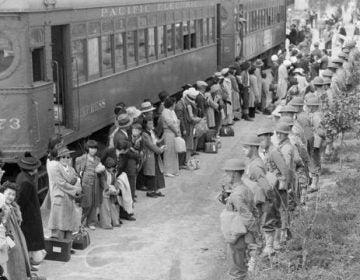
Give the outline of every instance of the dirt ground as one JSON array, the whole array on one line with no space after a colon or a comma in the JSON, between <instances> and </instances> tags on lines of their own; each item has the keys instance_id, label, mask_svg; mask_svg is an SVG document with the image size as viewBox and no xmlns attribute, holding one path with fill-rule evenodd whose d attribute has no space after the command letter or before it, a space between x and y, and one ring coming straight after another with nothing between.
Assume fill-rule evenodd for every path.
<instances>
[{"instance_id":1,"label":"dirt ground","mask_svg":"<svg viewBox=\"0 0 360 280\"><path fill-rule=\"evenodd\" d=\"M265 116L258 115L256 122L239 121L234 126L236 137L221 138L222 147L218 154L207 154L201 153L198 157L201 163L201 169L194 171L181 171L181 176L174 178L166 178L166 188L163 192L166 196L162 198L147 198L144 192L137 192L138 197L135 210L136 222L125 222L121 227L113 230L98 229L90 232L91 238L91 246L83 251L77 251L67 263L51 261L45 261L40 267L39 275L44 275L49 280L91 280L112 280L116 279L137 280L221 280L226 279L226 247L221 234L219 223L219 215L224 206L217 199L223 180L223 173L221 169L226 159L240 156L242 151L239 142L241 136L256 128L256 125L267 120Z\"/></svg>"}]
</instances>

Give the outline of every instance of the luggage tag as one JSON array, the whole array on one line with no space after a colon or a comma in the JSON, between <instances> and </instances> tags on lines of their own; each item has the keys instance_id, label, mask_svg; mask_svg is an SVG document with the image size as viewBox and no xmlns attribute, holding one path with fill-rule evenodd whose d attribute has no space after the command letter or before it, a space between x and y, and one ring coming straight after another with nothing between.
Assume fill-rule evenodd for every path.
<instances>
[{"instance_id":1,"label":"luggage tag","mask_svg":"<svg viewBox=\"0 0 360 280\"><path fill-rule=\"evenodd\" d=\"M16 246L15 242L8 236L6 238L7 245L8 243L9 248L12 248Z\"/></svg>"}]
</instances>

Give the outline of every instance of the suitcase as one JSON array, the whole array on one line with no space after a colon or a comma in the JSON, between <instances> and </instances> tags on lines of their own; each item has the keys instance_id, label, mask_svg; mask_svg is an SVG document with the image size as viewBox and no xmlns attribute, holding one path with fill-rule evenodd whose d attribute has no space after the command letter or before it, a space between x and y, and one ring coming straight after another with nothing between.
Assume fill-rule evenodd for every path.
<instances>
[{"instance_id":1,"label":"suitcase","mask_svg":"<svg viewBox=\"0 0 360 280\"><path fill-rule=\"evenodd\" d=\"M220 132L220 136L225 137L230 137L235 135L233 128L229 126L223 126L225 127L221 127Z\"/></svg>"},{"instance_id":2,"label":"suitcase","mask_svg":"<svg viewBox=\"0 0 360 280\"><path fill-rule=\"evenodd\" d=\"M82 227L81 226L77 234L74 235L73 239L73 243L72 248L78 250L83 250L87 248L90 244L90 236L88 232Z\"/></svg>"},{"instance_id":3,"label":"suitcase","mask_svg":"<svg viewBox=\"0 0 360 280\"><path fill-rule=\"evenodd\" d=\"M45 259L49 260L67 262L70 260L71 256L72 240L62 240L50 238L46 238L45 241L45 249L47 253Z\"/></svg>"},{"instance_id":4,"label":"suitcase","mask_svg":"<svg viewBox=\"0 0 360 280\"><path fill-rule=\"evenodd\" d=\"M217 142L208 142L206 143L205 144L205 153L217 153L218 151L218 147Z\"/></svg>"},{"instance_id":5,"label":"suitcase","mask_svg":"<svg viewBox=\"0 0 360 280\"><path fill-rule=\"evenodd\" d=\"M217 131L214 129L210 129L205 133L206 135L206 142L216 142L216 137Z\"/></svg>"}]
</instances>

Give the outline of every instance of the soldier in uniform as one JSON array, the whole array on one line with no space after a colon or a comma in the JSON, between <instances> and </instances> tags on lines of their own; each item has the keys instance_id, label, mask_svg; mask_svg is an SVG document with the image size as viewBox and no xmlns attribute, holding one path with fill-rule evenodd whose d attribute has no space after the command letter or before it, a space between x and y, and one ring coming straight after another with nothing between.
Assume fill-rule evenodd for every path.
<instances>
[{"instance_id":1,"label":"soldier in uniform","mask_svg":"<svg viewBox=\"0 0 360 280\"><path fill-rule=\"evenodd\" d=\"M343 68L345 72L346 78L346 84L351 84L351 77L353 70L353 65L350 61L349 63L349 55L342 51L338 55L339 58L343 60Z\"/></svg>"},{"instance_id":2,"label":"soldier in uniform","mask_svg":"<svg viewBox=\"0 0 360 280\"><path fill-rule=\"evenodd\" d=\"M336 64L332 62L330 62L328 66L328 69L332 71L334 74L331 79L331 86L336 94L340 93L342 91L346 90L346 87L345 80L338 76L337 71L339 68L340 67Z\"/></svg>"},{"instance_id":3,"label":"soldier in uniform","mask_svg":"<svg viewBox=\"0 0 360 280\"><path fill-rule=\"evenodd\" d=\"M308 149L310 158L310 167L309 165L310 173L310 177L312 178L312 182L308 190L310 192L318 191L318 187L319 179L321 168L321 149L322 143L325 138L326 133L323 127L322 122L322 112L318 109L320 109L321 103L318 98L313 98L308 100L306 104L309 109L309 113L313 135Z\"/></svg>"},{"instance_id":4,"label":"soldier in uniform","mask_svg":"<svg viewBox=\"0 0 360 280\"><path fill-rule=\"evenodd\" d=\"M266 167L259 155L260 138L255 135L256 134L245 137L242 142L245 156L249 158L249 162L247 165L245 173L246 177L252 182L254 182L257 186L255 193L255 203L259 211L260 223L261 228L265 241L265 245L262 256L266 257L271 255L275 252L273 246L276 229L280 229L281 225L281 221L278 206L279 202L276 193L268 181L266 175Z\"/></svg>"},{"instance_id":5,"label":"soldier in uniform","mask_svg":"<svg viewBox=\"0 0 360 280\"><path fill-rule=\"evenodd\" d=\"M259 152L260 158L264 161L267 171L267 177L269 182L275 191L277 191L281 199L280 200L279 207L281 218L281 230L276 228L274 239L274 249L277 250L281 248L280 246L281 236L285 237L288 229L287 210L287 191L291 180L290 175L290 171L279 149L271 143L271 137L273 134L273 129L268 126L259 129L257 134L260 139L260 145Z\"/></svg>"}]
</instances>

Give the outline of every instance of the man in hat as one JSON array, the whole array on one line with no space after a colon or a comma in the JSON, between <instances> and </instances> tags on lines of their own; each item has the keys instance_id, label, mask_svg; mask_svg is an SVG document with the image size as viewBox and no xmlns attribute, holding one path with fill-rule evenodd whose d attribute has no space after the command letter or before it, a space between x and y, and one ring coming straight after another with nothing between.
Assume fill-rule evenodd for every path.
<instances>
[{"instance_id":1,"label":"man in hat","mask_svg":"<svg viewBox=\"0 0 360 280\"><path fill-rule=\"evenodd\" d=\"M222 91L222 97L225 104L224 110L225 114L225 119L223 122L224 125L229 125L233 124L233 118L232 97L232 88L231 81L228 76L229 76L229 68L225 68L221 70L221 74L223 78L223 80L219 83L221 87Z\"/></svg>"},{"instance_id":2,"label":"man in hat","mask_svg":"<svg viewBox=\"0 0 360 280\"><path fill-rule=\"evenodd\" d=\"M298 32L296 28L296 25L295 24L291 24L290 28L290 32L287 36L286 34L287 39L289 39L289 43L295 45L297 45L298 41Z\"/></svg>"},{"instance_id":3,"label":"man in hat","mask_svg":"<svg viewBox=\"0 0 360 280\"><path fill-rule=\"evenodd\" d=\"M343 68L345 72L346 76L346 84L351 84L352 80L352 76L353 70L354 68L352 63L350 62L349 61L349 55L342 51L338 55L339 59L340 57L343 61Z\"/></svg>"},{"instance_id":4,"label":"man in hat","mask_svg":"<svg viewBox=\"0 0 360 280\"><path fill-rule=\"evenodd\" d=\"M228 78L230 79L232 87L232 106L234 119L235 121L240 120L241 116L241 108L239 92L239 88L236 76L236 68L234 65L230 65L229 67L229 71Z\"/></svg>"},{"instance_id":5,"label":"man in hat","mask_svg":"<svg viewBox=\"0 0 360 280\"><path fill-rule=\"evenodd\" d=\"M261 72L262 74L262 68L264 65L263 61L261 59L257 59L254 64L253 64L255 68L256 68L254 73L257 78L258 89L261 96L262 90L262 77ZM261 106L258 106L258 109L262 110ZM262 104L262 100L260 100L260 105Z\"/></svg>"},{"instance_id":6,"label":"man in hat","mask_svg":"<svg viewBox=\"0 0 360 280\"><path fill-rule=\"evenodd\" d=\"M134 121L129 117L130 116L126 113L122 113L117 117L117 121L118 123L116 131L113 132L113 139L111 139L111 134L109 137L109 143L108 147L114 147L118 141L125 140L131 141L130 140L129 129Z\"/></svg>"},{"instance_id":7,"label":"man in hat","mask_svg":"<svg viewBox=\"0 0 360 280\"><path fill-rule=\"evenodd\" d=\"M321 50L319 48L319 42L315 42L314 44L314 48L311 53L312 60L313 60L311 64L311 76L312 78L319 75L320 64L320 60L323 55Z\"/></svg>"},{"instance_id":8,"label":"man in hat","mask_svg":"<svg viewBox=\"0 0 360 280\"><path fill-rule=\"evenodd\" d=\"M253 188L255 204L257 206L260 218L260 223L265 241L265 247L262 254L264 257L272 255L274 252L273 247L275 232L275 230L281 227L280 213L279 213L277 197L275 192L268 181L266 175L267 171L264 163L259 155L259 147L261 143L259 137L255 134L251 134L241 141L245 156L249 158L249 162L247 165L245 173L248 179L257 184L257 188Z\"/></svg>"},{"instance_id":9,"label":"man in hat","mask_svg":"<svg viewBox=\"0 0 360 280\"><path fill-rule=\"evenodd\" d=\"M322 72L326 69L327 69L329 61L329 58L328 53L326 49L323 49L322 51L322 55L319 60L319 65L320 63L319 70L319 76L323 77L322 76Z\"/></svg>"},{"instance_id":10,"label":"man in hat","mask_svg":"<svg viewBox=\"0 0 360 280\"><path fill-rule=\"evenodd\" d=\"M339 76L337 75L337 71L339 68L340 67L336 64L332 62L330 62L328 66L328 69L334 73L331 79L332 80L331 85L331 86L336 94L338 94L342 91L346 90L346 87L345 80L341 80Z\"/></svg>"},{"instance_id":11,"label":"man in hat","mask_svg":"<svg viewBox=\"0 0 360 280\"><path fill-rule=\"evenodd\" d=\"M310 99L306 103L306 105L309 109L309 113L313 132L313 136L309 143L308 150L310 158L310 167L309 165L310 173L310 177L312 178L312 182L307 192L313 192L319 189L318 182L319 184L319 178L321 170L321 151L322 143L326 136L326 132L322 124L323 116L320 110L321 103L319 99L315 97Z\"/></svg>"},{"instance_id":12,"label":"man in hat","mask_svg":"<svg viewBox=\"0 0 360 280\"><path fill-rule=\"evenodd\" d=\"M245 280L248 271L253 271L255 265L256 245L256 238L259 234L257 211L254 202L254 196L249 187L244 184L242 180L245 170L245 159L230 159L225 162L224 171L225 171L228 182L231 187L232 191L226 203L226 211L235 212L242 216L242 224L247 232L245 235L241 235L235 242L228 243L229 257L228 259L230 267L229 274L232 279L238 279ZM246 263L246 252L249 251L250 259L247 266Z\"/></svg>"},{"instance_id":13,"label":"man in hat","mask_svg":"<svg viewBox=\"0 0 360 280\"><path fill-rule=\"evenodd\" d=\"M242 118L246 120L247 121L252 121L249 117L249 96L250 80L250 76L248 71L250 67L250 63L246 60L241 66L241 72L238 80L240 91L240 96L242 100L243 108L243 113Z\"/></svg>"},{"instance_id":14,"label":"man in hat","mask_svg":"<svg viewBox=\"0 0 360 280\"><path fill-rule=\"evenodd\" d=\"M296 75L294 76L298 83L298 88L300 95L303 95L307 86L308 86L308 82L304 75L304 70L301 68L297 68L292 72Z\"/></svg>"},{"instance_id":15,"label":"man in hat","mask_svg":"<svg viewBox=\"0 0 360 280\"><path fill-rule=\"evenodd\" d=\"M346 72L343 67L343 59L336 57L331 60L331 62L337 65L338 65L338 70L337 68L336 73L335 75L336 77L340 82L341 80L345 90L347 87L347 82L346 84L347 79Z\"/></svg>"},{"instance_id":16,"label":"man in hat","mask_svg":"<svg viewBox=\"0 0 360 280\"><path fill-rule=\"evenodd\" d=\"M277 93L276 95L278 99L281 99L285 97L287 92L288 86L288 68L290 68L291 64L292 63L288 60L286 60L279 66L278 73Z\"/></svg>"},{"instance_id":17,"label":"man in hat","mask_svg":"<svg viewBox=\"0 0 360 280\"><path fill-rule=\"evenodd\" d=\"M198 94L195 99L195 101L197 105L197 116L201 118L203 118L205 117L206 109L207 105L206 104L205 92L208 85L206 82L202 81L197 81L195 87L198 92Z\"/></svg>"},{"instance_id":18,"label":"man in hat","mask_svg":"<svg viewBox=\"0 0 360 280\"><path fill-rule=\"evenodd\" d=\"M37 179L36 175L41 164L41 161L27 152L17 160L17 164L21 171L17 176L16 183L19 187L19 190L17 196L17 203L19 204L21 211L23 220L21 224L21 228L24 234L29 252L30 261L35 265L34 261L39 261L39 255L41 255L40 262L44 256L43 251L45 247L43 227L37 190Z\"/></svg>"},{"instance_id":19,"label":"man in hat","mask_svg":"<svg viewBox=\"0 0 360 280\"><path fill-rule=\"evenodd\" d=\"M267 171L267 177L269 182L273 188L279 192L279 196L285 200L287 197L287 193L288 187L291 181L290 170L280 150L271 143L271 137L273 134L273 129L270 125L259 128L257 134L261 141L260 146L259 152L260 158L264 161ZM284 203L279 205L281 215L282 229L286 230L287 223L283 222L285 218L287 211ZM281 233L282 231L276 229L274 239L274 249L276 250L280 249Z\"/></svg>"}]
</instances>

